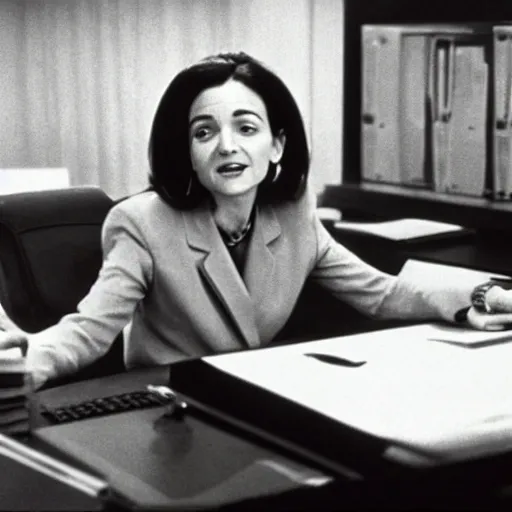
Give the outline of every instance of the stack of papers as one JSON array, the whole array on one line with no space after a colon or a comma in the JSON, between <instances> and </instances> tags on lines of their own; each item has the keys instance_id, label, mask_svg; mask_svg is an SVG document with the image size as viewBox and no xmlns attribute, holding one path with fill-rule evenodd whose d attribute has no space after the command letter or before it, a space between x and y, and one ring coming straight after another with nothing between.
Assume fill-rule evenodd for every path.
<instances>
[{"instance_id":1,"label":"stack of papers","mask_svg":"<svg viewBox=\"0 0 512 512\"><path fill-rule=\"evenodd\" d=\"M25 434L29 432L30 426L29 394L31 386L27 375L25 359L20 348L12 348L0 351L0 433L14 435Z\"/></svg>"},{"instance_id":2,"label":"stack of papers","mask_svg":"<svg viewBox=\"0 0 512 512\"><path fill-rule=\"evenodd\" d=\"M395 241L407 241L420 238L437 236L465 232L464 228L458 225L416 218L405 218L397 220L381 222L361 222L341 221L335 222L335 228L341 231L345 230L365 233Z\"/></svg>"}]
</instances>

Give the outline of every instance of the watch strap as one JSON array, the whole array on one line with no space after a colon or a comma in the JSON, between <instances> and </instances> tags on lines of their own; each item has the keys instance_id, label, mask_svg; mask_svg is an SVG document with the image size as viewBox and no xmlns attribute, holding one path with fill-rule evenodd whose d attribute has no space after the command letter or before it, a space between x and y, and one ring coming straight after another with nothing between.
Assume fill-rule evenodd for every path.
<instances>
[{"instance_id":1,"label":"watch strap","mask_svg":"<svg viewBox=\"0 0 512 512\"><path fill-rule=\"evenodd\" d=\"M485 313L491 313L492 311L488 305L485 299L486 294L488 290L498 284L493 280L485 282L479 285L474 288L471 294L471 301L472 305L477 311Z\"/></svg>"}]
</instances>

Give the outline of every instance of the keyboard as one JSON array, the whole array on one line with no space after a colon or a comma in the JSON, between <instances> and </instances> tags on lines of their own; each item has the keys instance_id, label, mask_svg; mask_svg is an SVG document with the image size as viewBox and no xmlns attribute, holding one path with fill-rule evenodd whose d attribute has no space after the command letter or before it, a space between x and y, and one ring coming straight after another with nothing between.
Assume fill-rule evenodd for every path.
<instances>
[{"instance_id":1,"label":"keyboard","mask_svg":"<svg viewBox=\"0 0 512 512\"><path fill-rule=\"evenodd\" d=\"M41 407L41 414L52 423L56 424L69 422L134 410L162 406L171 404L175 402L175 398L171 395L167 396L144 390L124 393L90 400L64 406L52 408L44 406Z\"/></svg>"}]
</instances>

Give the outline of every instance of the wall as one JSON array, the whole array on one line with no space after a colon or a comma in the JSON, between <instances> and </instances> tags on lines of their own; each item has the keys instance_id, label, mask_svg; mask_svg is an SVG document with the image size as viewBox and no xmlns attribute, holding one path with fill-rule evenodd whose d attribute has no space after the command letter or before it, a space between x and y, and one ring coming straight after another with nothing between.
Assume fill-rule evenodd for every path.
<instances>
[{"instance_id":1,"label":"wall","mask_svg":"<svg viewBox=\"0 0 512 512\"><path fill-rule=\"evenodd\" d=\"M19 79L18 66L18 49L21 44L23 36L22 18L23 14L23 5L15 0L0 1L0 46L2 50L0 54L0 88L1 92L0 97L0 167L17 167L24 161L24 151L26 147L25 132L23 120L23 105L22 100L25 95L21 92L24 86Z\"/></svg>"},{"instance_id":2,"label":"wall","mask_svg":"<svg viewBox=\"0 0 512 512\"><path fill-rule=\"evenodd\" d=\"M0 2L1 85L3 93L0 97L0 167L68 167L73 184L97 184L116 198L141 189L147 184L147 142L152 118L160 97L171 78L183 67L209 54L223 50L243 50L263 60L281 76L291 89L303 113L312 149L312 183L319 192L326 182L337 183L341 178L342 70L342 0L4 0Z\"/></svg>"}]
</instances>

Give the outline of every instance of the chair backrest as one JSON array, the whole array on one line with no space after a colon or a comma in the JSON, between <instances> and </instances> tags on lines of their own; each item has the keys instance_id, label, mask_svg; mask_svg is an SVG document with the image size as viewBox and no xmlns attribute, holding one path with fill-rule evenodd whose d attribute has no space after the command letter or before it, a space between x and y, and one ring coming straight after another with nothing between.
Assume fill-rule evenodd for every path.
<instances>
[{"instance_id":1,"label":"chair backrest","mask_svg":"<svg viewBox=\"0 0 512 512\"><path fill-rule=\"evenodd\" d=\"M101 235L102 224L114 201L97 187L72 187L66 189L29 192L0 196L0 301L13 321L26 331L37 332L55 323L65 314L75 311L78 303L87 293L97 277L102 262Z\"/></svg>"}]
</instances>

